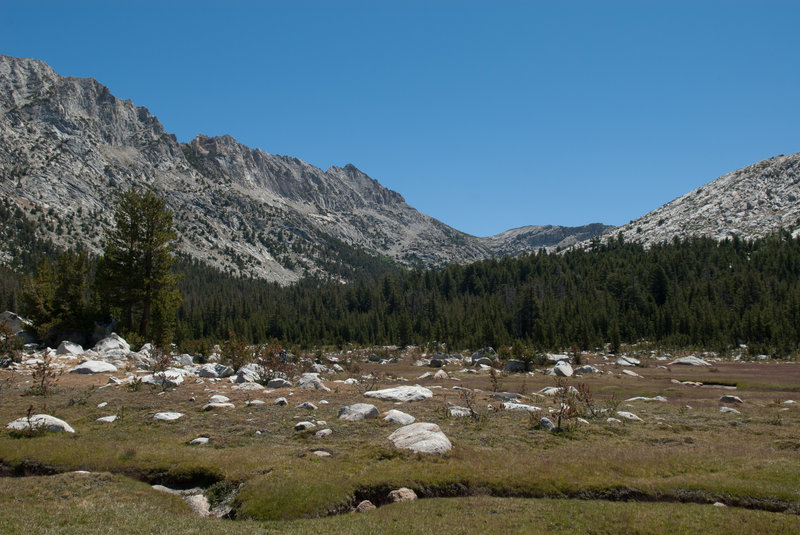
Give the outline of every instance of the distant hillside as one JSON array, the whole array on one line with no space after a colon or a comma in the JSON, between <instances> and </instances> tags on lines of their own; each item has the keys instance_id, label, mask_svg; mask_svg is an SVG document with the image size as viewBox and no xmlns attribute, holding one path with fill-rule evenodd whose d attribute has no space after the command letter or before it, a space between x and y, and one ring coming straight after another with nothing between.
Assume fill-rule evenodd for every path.
<instances>
[{"instance_id":1,"label":"distant hillside","mask_svg":"<svg viewBox=\"0 0 800 535\"><path fill-rule=\"evenodd\" d=\"M725 175L672 201L632 222L607 232L602 239L622 233L625 240L639 242L648 245L671 240L675 237L705 236L720 240L735 236L745 239L759 238L774 233L780 228L791 229L797 227L800 216L800 153L783 155L767 159Z\"/></svg>"}]
</instances>

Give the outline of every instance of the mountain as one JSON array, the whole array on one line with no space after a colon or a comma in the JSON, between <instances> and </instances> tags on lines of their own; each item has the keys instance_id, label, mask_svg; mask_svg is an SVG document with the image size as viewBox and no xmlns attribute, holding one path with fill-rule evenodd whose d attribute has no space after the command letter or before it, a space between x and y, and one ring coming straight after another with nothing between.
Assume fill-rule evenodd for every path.
<instances>
[{"instance_id":1,"label":"mountain","mask_svg":"<svg viewBox=\"0 0 800 535\"><path fill-rule=\"evenodd\" d=\"M679 238L705 236L720 240L736 236L742 239L752 239L772 234L781 228L792 229L800 224L800 153L770 158L722 176L625 225L607 231L600 239L604 241L621 233L625 240L639 242L647 246Z\"/></svg>"},{"instance_id":2,"label":"mountain","mask_svg":"<svg viewBox=\"0 0 800 535\"><path fill-rule=\"evenodd\" d=\"M458 231L408 205L400 194L385 188L352 165L322 170L295 158L274 155L242 145L230 136L210 137L199 135L188 143L179 143L147 109L117 98L96 80L60 76L42 61L0 56L0 208L14 223L0 229L0 263L12 264L34 240L60 248L81 246L96 254L101 251L102 226L110 224L117 196L132 186L153 189L173 212L181 252L224 271L289 284L308 274L345 280L377 262L392 262L410 266L431 267L523 252L545 246L553 246L604 228L598 224L573 230L562 227L527 227L489 238L478 238Z\"/></svg>"}]
</instances>

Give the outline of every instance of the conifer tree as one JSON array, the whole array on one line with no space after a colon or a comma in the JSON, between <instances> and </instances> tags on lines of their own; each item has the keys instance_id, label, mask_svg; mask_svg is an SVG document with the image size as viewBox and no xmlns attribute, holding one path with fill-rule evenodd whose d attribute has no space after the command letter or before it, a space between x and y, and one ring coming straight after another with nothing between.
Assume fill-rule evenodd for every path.
<instances>
[{"instance_id":1,"label":"conifer tree","mask_svg":"<svg viewBox=\"0 0 800 535\"><path fill-rule=\"evenodd\" d=\"M122 195L114 216L115 228L106 229L104 254L98 267L97 284L109 312L121 314L120 319L124 329L135 332L148 339L162 343L170 338L180 297L176 288L178 276L170 271L176 259L173 255L173 242L177 236L172 224L172 213L165 208L165 202L149 191L142 193L132 188Z\"/></svg>"}]
</instances>

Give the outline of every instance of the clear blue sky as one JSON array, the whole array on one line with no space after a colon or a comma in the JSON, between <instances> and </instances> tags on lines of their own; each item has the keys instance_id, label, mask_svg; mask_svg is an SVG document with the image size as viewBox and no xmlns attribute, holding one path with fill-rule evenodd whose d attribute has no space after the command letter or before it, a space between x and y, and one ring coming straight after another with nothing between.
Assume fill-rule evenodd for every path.
<instances>
[{"instance_id":1,"label":"clear blue sky","mask_svg":"<svg viewBox=\"0 0 800 535\"><path fill-rule=\"evenodd\" d=\"M95 77L116 95L146 107L183 142L199 134L230 134L246 145L297 157L322 168L351 163L404 196L411 205L465 232L482 236L529 224L623 224L720 175L777 154L800 152L800 2L794 1L495 1L167 1L0 1L0 53L44 60L62 75Z\"/></svg>"}]
</instances>

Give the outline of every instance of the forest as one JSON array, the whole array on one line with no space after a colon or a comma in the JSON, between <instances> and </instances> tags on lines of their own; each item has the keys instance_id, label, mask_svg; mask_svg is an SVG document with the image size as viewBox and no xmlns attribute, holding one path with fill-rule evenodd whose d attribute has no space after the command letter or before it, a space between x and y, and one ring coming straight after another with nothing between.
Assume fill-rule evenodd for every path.
<instances>
[{"instance_id":1,"label":"forest","mask_svg":"<svg viewBox=\"0 0 800 535\"><path fill-rule=\"evenodd\" d=\"M302 347L430 344L435 341L451 348L516 346L538 351L571 348L590 349L644 341L666 348L694 348L724 351L747 345L750 352L785 356L800 349L800 241L785 230L763 239L748 241L732 238L720 242L707 238L678 239L647 249L617 237L601 243L596 238L587 249L562 252L539 252L435 270L405 269L382 262L379 269L347 284L308 278L288 288L256 279L235 277L181 256L172 268L179 276L178 289L182 299L172 328L173 341L184 347L205 347L226 339L233 333L255 344L277 339L285 345ZM4 269L0 271L0 308L14 310L26 283L18 270ZM90 266L86 271L89 277L96 271Z\"/></svg>"}]
</instances>

